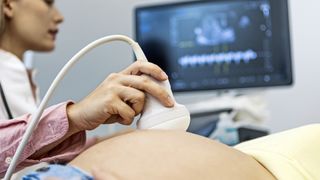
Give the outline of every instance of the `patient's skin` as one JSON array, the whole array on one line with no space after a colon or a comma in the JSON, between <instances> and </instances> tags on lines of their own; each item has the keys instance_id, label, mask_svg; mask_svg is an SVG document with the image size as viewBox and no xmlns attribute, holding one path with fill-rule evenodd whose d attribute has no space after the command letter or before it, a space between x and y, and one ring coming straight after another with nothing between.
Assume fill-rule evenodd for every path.
<instances>
[{"instance_id":1,"label":"patient's skin","mask_svg":"<svg viewBox=\"0 0 320 180\"><path fill-rule=\"evenodd\" d=\"M80 168L92 174L99 180L106 179L102 177L108 177L108 179L126 179L141 180L145 179L160 180L166 180L170 179L175 180L199 179L203 180L208 179L229 179L246 180L275 179L267 170L251 157L234 149L209 139L196 135L190 133L174 131L136 131L109 139L98 144L84 152L71 162L70 164Z\"/></svg>"}]
</instances>

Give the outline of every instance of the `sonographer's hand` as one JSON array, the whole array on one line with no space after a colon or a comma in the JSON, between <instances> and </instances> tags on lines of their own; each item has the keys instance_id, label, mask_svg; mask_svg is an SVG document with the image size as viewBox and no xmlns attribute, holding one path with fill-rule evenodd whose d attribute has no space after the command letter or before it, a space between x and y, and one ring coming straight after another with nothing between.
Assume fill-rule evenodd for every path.
<instances>
[{"instance_id":1,"label":"sonographer's hand","mask_svg":"<svg viewBox=\"0 0 320 180\"><path fill-rule=\"evenodd\" d=\"M108 124L117 122L126 125L130 125L136 115L140 114L143 109L145 101L145 93L150 94L159 100L165 107L171 107L175 104L165 89L152 80L151 77L157 80L162 81L167 80L168 77L162 69L153 63L137 61L120 73L114 73L108 76L96 89L80 102L72 105L69 105L67 109L69 120L78 130L93 130L101 124ZM149 76L140 76L144 74Z\"/></svg>"}]
</instances>

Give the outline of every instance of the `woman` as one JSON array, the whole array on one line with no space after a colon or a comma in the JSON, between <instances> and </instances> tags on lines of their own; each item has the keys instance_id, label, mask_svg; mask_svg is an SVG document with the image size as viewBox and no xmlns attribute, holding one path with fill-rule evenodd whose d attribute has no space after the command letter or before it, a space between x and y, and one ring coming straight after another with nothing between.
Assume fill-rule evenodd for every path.
<instances>
[{"instance_id":1,"label":"woman","mask_svg":"<svg viewBox=\"0 0 320 180\"><path fill-rule=\"evenodd\" d=\"M138 76L141 74L147 74L160 81L167 79L167 75L155 64L136 62L120 73L115 73L106 78L98 87L79 103L74 103L71 101L65 102L48 108L44 113L38 126L20 158L18 169L44 161L48 162L53 161L57 162L70 160L82 151L85 146L85 130L93 130L101 124L110 123L119 123L127 125L131 124L134 117L142 111L144 105L145 93L149 93L158 99L164 105L168 107L173 106L173 102L167 92L156 83L145 76ZM0 114L0 175L4 173L8 167L18 145L30 119L30 112L33 112L36 107L37 96L31 73L27 71L22 61L23 54L28 50L45 52L54 50L56 36L58 32L58 26L63 20L63 18L54 5L54 0L0 0L0 81L1 85Z\"/></svg>"}]
</instances>

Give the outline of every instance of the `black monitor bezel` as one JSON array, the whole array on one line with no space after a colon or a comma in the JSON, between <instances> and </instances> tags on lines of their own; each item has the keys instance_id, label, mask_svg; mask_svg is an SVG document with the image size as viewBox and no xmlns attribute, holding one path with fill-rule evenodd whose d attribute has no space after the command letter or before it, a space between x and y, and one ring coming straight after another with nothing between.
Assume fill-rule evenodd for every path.
<instances>
[{"instance_id":1,"label":"black monitor bezel","mask_svg":"<svg viewBox=\"0 0 320 180\"><path fill-rule=\"evenodd\" d=\"M285 56L287 57L285 63L287 68L286 77L289 77L285 80L280 82L273 82L268 84L258 85L260 84L252 85L246 85L242 86L238 85L233 85L221 87L195 89L173 90L175 92L189 92L193 91L224 90L244 89L261 88L267 88L281 86L291 86L294 84L293 73L293 61L292 54L291 37L290 28L289 9L289 5L288 0L270 0L271 3L278 3L277 9L279 8L276 14L282 18L277 19L281 22L276 22L282 27L280 28L282 33L285 32L286 36L284 39L287 41L281 43L284 45L282 46L287 48ZM192 1L178 2L158 4L152 5L138 6L134 8L134 36L138 43L139 38L138 29L140 23L138 16L139 12L145 10L152 10L166 8L171 8L188 5L197 4L213 3L224 2L228 2L251 1L257 1L255 0L206 0L196 1Z\"/></svg>"}]
</instances>

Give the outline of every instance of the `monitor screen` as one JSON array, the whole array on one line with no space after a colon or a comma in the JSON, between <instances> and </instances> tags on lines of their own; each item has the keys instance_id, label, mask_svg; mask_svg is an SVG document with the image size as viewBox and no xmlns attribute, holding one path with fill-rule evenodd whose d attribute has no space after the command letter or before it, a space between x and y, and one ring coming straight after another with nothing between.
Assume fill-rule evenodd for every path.
<instances>
[{"instance_id":1,"label":"monitor screen","mask_svg":"<svg viewBox=\"0 0 320 180\"><path fill-rule=\"evenodd\" d=\"M288 85L292 84L292 76L288 11L288 0L214 0L206 1L191 1L179 3L138 7L135 10L136 39L144 51L149 61L158 65L168 73L173 92L243 88Z\"/></svg>"}]
</instances>

